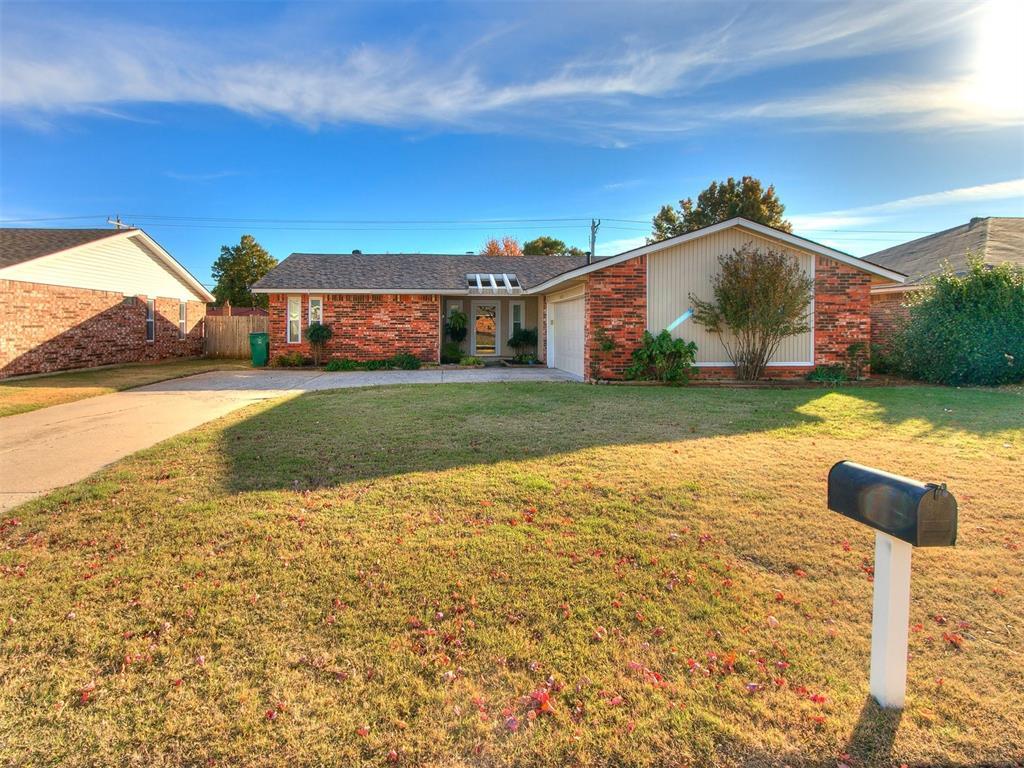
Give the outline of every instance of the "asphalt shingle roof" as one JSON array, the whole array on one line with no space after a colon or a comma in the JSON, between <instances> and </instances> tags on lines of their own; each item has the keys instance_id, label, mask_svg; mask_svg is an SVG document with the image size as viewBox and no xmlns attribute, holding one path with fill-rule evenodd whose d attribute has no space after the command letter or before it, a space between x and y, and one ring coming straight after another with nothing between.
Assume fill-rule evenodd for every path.
<instances>
[{"instance_id":1,"label":"asphalt shingle roof","mask_svg":"<svg viewBox=\"0 0 1024 768\"><path fill-rule=\"evenodd\" d=\"M296 253L289 256L253 286L258 289L339 290L391 291L400 290L429 291L466 291L466 274L478 273L515 274L523 288L527 289L586 263L585 257L564 255L504 257L473 255L407 254L312 254Z\"/></svg>"},{"instance_id":2,"label":"asphalt shingle roof","mask_svg":"<svg viewBox=\"0 0 1024 768\"><path fill-rule=\"evenodd\" d=\"M73 229L59 228L55 229L33 228L0 228L0 268L7 267L108 237L119 234L119 229Z\"/></svg>"},{"instance_id":3,"label":"asphalt shingle roof","mask_svg":"<svg viewBox=\"0 0 1024 768\"><path fill-rule=\"evenodd\" d=\"M981 257L985 263L994 265L1006 262L1024 265L1024 217L989 217L973 219L968 223L869 255L865 260L908 274L907 285L923 283L931 277L942 273L948 264L955 274L967 271L968 254Z\"/></svg>"}]
</instances>

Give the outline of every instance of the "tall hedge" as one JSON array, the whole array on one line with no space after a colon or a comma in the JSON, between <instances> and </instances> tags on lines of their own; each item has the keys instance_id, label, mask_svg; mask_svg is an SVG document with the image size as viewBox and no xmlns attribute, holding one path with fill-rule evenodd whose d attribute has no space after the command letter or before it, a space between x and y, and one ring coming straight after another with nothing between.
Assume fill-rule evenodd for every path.
<instances>
[{"instance_id":1,"label":"tall hedge","mask_svg":"<svg viewBox=\"0 0 1024 768\"><path fill-rule=\"evenodd\" d=\"M893 345L897 366L905 375L925 381L950 385L994 385L1024 381L1024 268L1007 264L987 267L980 259L971 259L968 272L964 275L943 274L935 279L931 288L911 300L909 320Z\"/></svg>"}]
</instances>

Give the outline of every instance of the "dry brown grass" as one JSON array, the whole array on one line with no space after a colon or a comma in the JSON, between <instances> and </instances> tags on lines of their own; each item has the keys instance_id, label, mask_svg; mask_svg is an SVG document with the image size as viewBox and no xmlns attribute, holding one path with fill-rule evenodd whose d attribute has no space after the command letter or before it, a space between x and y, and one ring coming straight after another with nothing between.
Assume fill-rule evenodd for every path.
<instances>
[{"instance_id":1,"label":"dry brown grass","mask_svg":"<svg viewBox=\"0 0 1024 768\"><path fill-rule=\"evenodd\" d=\"M918 388L775 391L677 390L518 384L388 388L316 393L255 407L145 452L86 482L18 509L4 526L0 568L0 742L8 762L77 765L388 765L391 753L405 765L928 765L1011 764L1024 741L1022 637L1024 400L1019 393ZM915 552L908 706L899 717L868 702L871 532L823 508L828 466L843 457L949 485L961 503L959 545ZM549 692L554 711L529 720L539 691Z\"/></svg>"}]
</instances>

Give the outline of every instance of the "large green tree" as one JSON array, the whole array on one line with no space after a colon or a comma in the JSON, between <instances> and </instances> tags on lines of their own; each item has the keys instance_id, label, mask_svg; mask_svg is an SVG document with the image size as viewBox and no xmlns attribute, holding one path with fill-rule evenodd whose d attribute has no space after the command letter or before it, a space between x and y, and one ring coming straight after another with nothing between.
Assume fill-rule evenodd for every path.
<instances>
[{"instance_id":1,"label":"large green tree","mask_svg":"<svg viewBox=\"0 0 1024 768\"><path fill-rule=\"evenodd\" d=\"M785 206L777 198L773 184L764 189L761 180L745 175L739 182L731 176L724 182L713 182L698 195L696 203L690 197L680 201L678 210L669 205L664 205L652 220L652 232L647 242L653 243L739 216L787 232L791 230L791 224L784 219Z\"/></svg>"},{"instance_id":2,"label":"large green tree","mask_svg":"<svg viewBox=\"0 0 1024 768\"><path fill-rule=\"evenodd\" d=\"M267 274L278 262L249 234L242 236L238 245L232 246L225 245L221 247L221 254L212 267L212 275L217 282L213 292L218 304L224 304L227 300L235 307L267 307L269 296L253 294L250 290L251 285Z\"/></svg>"},{"instance_id":3,"label":"large green tree","mask_svg":"<svg viewBox=\"0 0 1024 768\"><path fill-rule=\"evenodd\" d=\"M584 251L576 247L567 246L565 242L554 237L548 236L540 236L533 240L524 243L522 250L523 254L528 255L555 255L566 254L581 257L585 255Z\"/></svg>"}]
</instances>

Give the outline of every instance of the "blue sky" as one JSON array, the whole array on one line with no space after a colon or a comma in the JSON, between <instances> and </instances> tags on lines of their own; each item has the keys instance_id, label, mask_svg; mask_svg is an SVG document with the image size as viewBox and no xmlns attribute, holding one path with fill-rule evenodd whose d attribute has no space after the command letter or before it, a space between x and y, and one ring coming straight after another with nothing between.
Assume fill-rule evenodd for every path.
<instances>
[{"instance_id":1,"label":"blue sky","mask_svg":"<svg viewBox=\"0 0 1024 768\"><path fill-rule=\"evenodd\" d=\"M279 259L294 251L475 251L487 236L552 234L585 247L589 217L600 217L599 254L640 244L659 205L695 195L714 179L751 174L774 184L798 233L859 255L985 215L1024 215L1024 48L1018 40L1024 20L1019 3L574 4L185 4L1 4L0 15L0 219L49 226L101 226L109 214L143 227L205 282L220 246L250 231Z\"/></svg>"}]
</instances>

